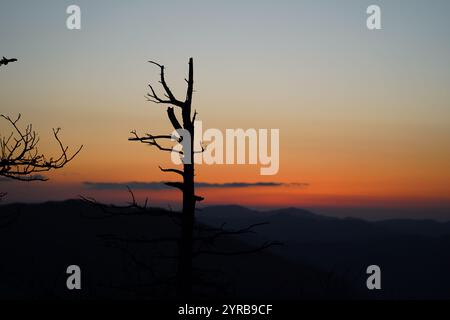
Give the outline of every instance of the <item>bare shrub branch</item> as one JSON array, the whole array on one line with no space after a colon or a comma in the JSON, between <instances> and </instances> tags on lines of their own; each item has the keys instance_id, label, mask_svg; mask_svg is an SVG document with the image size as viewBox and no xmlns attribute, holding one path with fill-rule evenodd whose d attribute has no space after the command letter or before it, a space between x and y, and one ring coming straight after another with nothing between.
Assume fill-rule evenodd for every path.
<instances>
[{"instance_id":1,"label":"bare shrub branch","mask_svg":"<svg viewBox=\"0 0 450 320\"><path fill-rule=\"evenodd\" d=\"M33 129L31 124L27 125L25 129L21 129L18 125L21 115L14 120L8 116L0 115L0 117L6 120L13 128L13 132L8 136L0 137L0 176L16 180L25 181L45 181L48 179L40 175L41 173L56 169L60 169L70 162L81 150L83 146L80 146L72 156L68 154L69 147L63 145L59 137L60 128L53 129L53 133L54 137L57 142L60 152L56 157L48 157L40 153L38 147L39 137Z\"/></svg>"}]
</instances>

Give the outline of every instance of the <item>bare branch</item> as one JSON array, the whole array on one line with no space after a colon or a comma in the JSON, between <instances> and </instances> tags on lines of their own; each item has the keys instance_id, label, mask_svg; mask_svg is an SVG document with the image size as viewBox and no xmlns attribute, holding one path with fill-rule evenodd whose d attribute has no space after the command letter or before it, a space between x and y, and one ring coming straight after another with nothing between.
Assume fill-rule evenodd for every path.
<instances>
[{"instance_id":1,"label":"bare branch","mask_svg":"<svg viewBox=\"0 0 450 320\"><path fill-rule=\"evenodd\" d=\"M184 176L184 172L182 170L174 169L165 169L160 166L159 165L159 169L163 172L169 172L176 173L182 176Z\"/></svg>"},{"instance_id":2,"label":"bare branch","mask_svg":"<svg viewBox=\"0 0 450 320\"><path fill-rule=\"evenodd\" d=\"M153 102L159 104L159 103L166 104L171 104L173 103L169 100L165 100L160 98L156 93L151 85L149 83L149 87L151 91L151 93L147 93L146 97L148 101Z\"/></svg>"},{"instance_id":3,"label":"bare branch","mask_svg":"<svg viewBox=\"0 0 450 320\"><path fill-rule=\"evenodd\" d=\"M159 208L154 208L148 207L148 197L142 205L137 203L136 199L132 190L128 186L127 188L131 198L131 202L124 206L119 206L111 204L107 205L105 204L99 203L96 199L88 197L80 196L81 199L94 206L100 209L104 215L100 217L85 217L92 219L103 219L112 217L125 216L167 216L171 218L179 218L179 213L171 211L167 211Z\"/></svg>"},{"instance_id":4,"label":"bare branch","mask_svg":"<svg viewBox=\"0 0 450 320\"><path fill-rule=\"evenodd\" d=\"M209 232L216 232L208 236L198 237L195 239L200 240L207 242L205 243L213 244L218 238L226 236L240 235L245 234L251 233L255 233L256 232L252 229L262 226L270 224L267 222L261 222L263 223L258 223L247 226L247 227L236 230L228 230L224 229L225 223L222 224L220 228L210 228L204 229L200 228L200 231L204 231L206 230Z\"/></svg>"},{"instance_id":5,"label":"bare branch","mask_svg":"<svg viewBox=\"0 0 450 320\"><path fill-rule=\"evenodd\" d=\"M200 141L200 144L201 150L194 150L193 153L196 154L202 153L206 151L207 147L211 144L209 143L204 145L202 141Z\"/></svg>"},{"instance_id":6,"label":"bare branch","mask_svg":"<svg viewBox=\"0 0 450 320\"><path fill-rule=\"evenodd\" d=\"M152 146L156 146L159 150L169 152L175 152L181 154L179 155L183 155L183 151L179 150L176 150L172 148L164 147L160 144L159 144L157 140L162 139L168 139L172 140L176 139L176 137L169 135L157 135L155 136L147 133L145 137L140 137L135 130L130 133L135 136L127 139L130 141L138 141L145 144L148 144Z\"/></svg>"},{"instance_id":7,"label":"bare branch","mask_svg":"<svg viewBox=\"0 0 450 320\"><path fill-rule=\"evenodd\" d=\"M64 146L59 137L60 129L53 129L53 135L59 146L60 152L59 157L52 157L48 159L45 155L39 153L38 148L39 138L35 131L32 130L32 125L28 125L24 130L20 129L18 125L21 115L14 120L9 117L4 115L0 115L4 119L13 127L13 132L7 137L0 137L0 176L12 179L24 181L34 181L38 180L43 181L48 180L38 174L63 167L76 157L83 147L82 145L72 156L68 156L68 147Z\"/></svg>"},{"instance_id":8,"label":"bare branch","mask_svg":"<svg viewBox=\"0 0 450 320\"><path fill-rule=\"evenodd\" d=\"M151 91L152 92L147 95L153 100L150 100L156 103L171 104L182 108L184 106L184 102L178 100L174 96L166 82L165 77L165 70L164 66L153 61L148 61L151 63L159 67L160 69L160 75L161 79L160 82L162 85L165 91L165 96L169 99L167 100L161 99L155 92L152 86L150 84L149 86L151 90Z\"/></svg>"},{"instance_id":9,"label":"bare branch","mask_svg":"<svg viewBox=\"0 0 450 320\"><path fill-rule=\"evenodd\" d=\"M192 125L194 125L196 118L198 114L196 110L195 109L194 114L192 120Z\"/></svg>"}]
</instances>

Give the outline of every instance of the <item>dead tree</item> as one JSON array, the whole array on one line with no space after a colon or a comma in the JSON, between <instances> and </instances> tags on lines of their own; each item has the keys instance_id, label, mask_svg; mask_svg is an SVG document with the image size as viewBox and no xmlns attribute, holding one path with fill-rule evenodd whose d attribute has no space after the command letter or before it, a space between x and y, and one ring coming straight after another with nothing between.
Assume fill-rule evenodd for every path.
<instances>
[{"instance_id":1,"label":"dead tree","mask_svg":"<svg viewBox=\"0 0 450 320\"><path fill-rule=\"evenodd\" d=\"M14 120L9 117L1 114L0 117L7 121L12 126L13 132L8 136L0 136L0 177L16 180L25 181L47 181L46 177L42 176L42 173L61 168L70 162L81 150L83 145L71 156L68 155L68 147L63 145L59 137L60 129L53 129L53 135L60 149L60 153L55 157L48 157L40 153L38 149L39 137L30 124L25 129L21 129L18 125L21 115Z\"/></svg>"},{"instance_id":2,"label":"dead tree","mask_svg":"<svg viewBox=\"0 0 450 320\"><path fill-rule=\"evenodd\" d=\"M201 150L194 151L194 129L197 112L192 113L192 101L194 89L194 78L193 59L189 58L189 65L186 98L182 101L177 99L166 82L164 66L152 61L148 61L160 69L160 82L164 91L164 97L158 95L152 85L149 85L150 91L147 95L148 101L167 106L167 117L173 128L180 135L164 134L160 135L148 134L141 136L135 131L131 132L133 136L128 140L138 142L153 146L164 152L175 152L182 155L183 168L159 168L163 172L178 174L183 180L175 182L166 182L168 186L181 190L183 195L182 209L181 213L147 207L147 199L143 206L137 203L132 190L128 188L132 200L127 206L106 205L98 202L94 199L81 197L86 201L101 209L102 215L92 219L99 219L126 216L167 216L180 228L180 236L174 236L151 238L139 237L131 238L109 234L98 235L103 239L108 241L109 245L113 242L116 247L128 255L137 267L149 270L154 274L154 268L141 260L127 247L131 244L150 245L168 244L174 243L177 249L177 254L173 255L161 252L151 256L152 259L172 259L176 264L176 272L175 277L171 276L162 278L155 275L155 281L149 286L175 284L176 293L179 298L192 298L194 285L217 287L216 283L207 282L198 275L199 269L193 267L193 263L196 258L205 255L233 256L258 253L272 246L282 244L275 241L269 241L256 248L237 251L218 251L214 249L216 241L223 237L252 233L253 229L266 223L254 224L239 230L226 230L223 226L219 228L209 228L197 223L195 219L196 203L205 199L195 194L195 182L194 153L203 152L205 148L201 147ZM175 149L171 146L161 143L161 141L177 142L182 144L182 150ZM178 120L175 110L180 110L182 122ZM189 139L187 144L185 140L187 135Z\"/></svg>"},{"instance_id":3,"label":"dead tree","mask_svg":"<svg viewBox=\"0 0 450 320\"><path fill-rule=\"evenodd\" d=\"M195 195L194 174L195 174L194 163L194 124L197 113L192 114L192 102L194 89L194 72L193 59L189 58L189 69L187 83L187 90L185 99L182 101L176 98L167 84L165 77L165 66L152 61L148 61L160 68L160 82L165 92L164 97L160 97L156 92L151 84L149 85L150 91L147 95L148 101L168 106L167 111L167 116L174 130L179 130L183 129L189 133L190 141L190 146L189 150L177 151L182 155L183 159L188 159L191 161L184 161L183 166L183 170L175 169L165 169L160 167L161 171L165 172L178 174L182 178L182 182L169 182L167 185L181 190L183 195L181 225L181 238L179 243L180 255L178 264L177 279L177 291L180 296L190 296L192 288L192 264L193 234L195 218L195 209L197 200L202 202L203 198ZM165 140L172 140L173 138L171 134L157 135L148 134L144 136L140 136L133 130L133 137L129 138L130 141L136 141L155 146L161 151L176 152L172 147L165 147L158 141ZM174 108L180 109L182 117L182 126L176 115Z\"/></svg>"},{"instance_id":4,"label":"dead tree","mask_svg":"<svg viewBox=\"0 0 450 320\"><path fill-rule=\"evenodd\" d=\"M263 224L255 224L241 230L228 231L223 228L203 230L201 226L196 225L195 216L197 202L205 199L195 194L195 180L194 153L204 152L204 147L197 151L194 150L194 129L197 112L192 113L192 106L194 87L194 72L193 59L190 57L187 83L186 97L183 101L176 98L167 83L165 77L165 67L153 61L148 61L160 69L160 83L164 91L163 96L158 95L152 85L149 84L150 91L147 95L148 101L167 106L167 118L176 132L187 132L188 134L180 133L177 138L170 134L155 135L149 134L142 136L138 135L136 131L132 131L132 137L128 139L157 147L160 151L180 153L183 160L183 169L171 168L165 169L160 167L161 171L180 175L183 181L175 182L166 182L168 186L181 190L183 195L182 210L177 222L181 228L181 235L179 239L141 239L140 243L153 243L177 241L179 250L177 261L176 288L178 297L192 297L192 289L195 282L201 280L194 275L193 260L202 255L224 255L228 256L255 253L281 243L274 241L269 241L254 249L234 252L224 252L216 251L210 248L219 237L230 236L253 232L253 228ZM160 141L174 141L183 144L183 150L175 150L173 147L161 144ZM111 237L119 242L133 243L137 240ZM177 117L175 109L181 110L182 125ZM138 207L133 196L132 208ZM147 212L145 205L140 211ZM190 139L186 144L186 136ZM197 236L196 232L204 233Z\"/></svg>"}]
</instances>

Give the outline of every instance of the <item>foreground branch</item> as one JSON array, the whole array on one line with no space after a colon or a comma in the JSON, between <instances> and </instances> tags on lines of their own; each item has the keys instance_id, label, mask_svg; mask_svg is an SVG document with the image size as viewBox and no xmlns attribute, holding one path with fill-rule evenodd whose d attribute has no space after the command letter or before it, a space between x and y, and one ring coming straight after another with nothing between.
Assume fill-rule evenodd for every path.
<instances>
[{"instance_id":1,"label":"foreground branch","mask_svg":"<svg viewBox=\"0 0 450 320\"><path fill-rule=\"evenodd\" d=\"M98 208L104 214L100 217L94 217L90 216L86 218L95 219L102 219L114 217L125 216L156 216L160 217L163 216L167 216L173 218L179 218L179 213L165 210L157 208L148 207L148 199L147 197L142 205L138 203L132 190L128 186L127 188L131 198L130 202L123 206L121 206L110 204L104 204L97 201L96 199L88 197L80 196L81 199L90 204Z\"/></svg>"},{"instance_id":2,"label":"foreground branch","mask_svg":"<svg viewBox=\"0 0 450 320\"><path fill-rule=\"evenodd\" d=\"M81 150L83 145L71 156L68 155L68 147L63 145L59 137L60 129L53 129L53 134L61 153L56 157L47 158L44 154L40 154L38 149L39 137L36 132L32 130L32 125L28 125L23 131L18 125L21 115L14 120L9 117L1 114L0 117L6 120L13 127L13 132L7 137L0 137L0 176L16 180L27 181L45 181L48 179L38 174L40 173L62 168L72 160Z\"/></svg>"}]
</instances>

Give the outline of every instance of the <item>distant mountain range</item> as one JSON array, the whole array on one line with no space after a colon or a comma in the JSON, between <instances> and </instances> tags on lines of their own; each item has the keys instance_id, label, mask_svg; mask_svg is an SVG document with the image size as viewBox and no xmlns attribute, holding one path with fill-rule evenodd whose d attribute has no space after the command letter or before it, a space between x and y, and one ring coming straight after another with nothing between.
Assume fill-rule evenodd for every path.
<instances>
[{"instance_id":1,"label":"distant mountain range","mask_svg":"<svg viewBox=\"0 0 450 320\"><path fill-rule=\"evenodd\" d=\"M229 291L225 294L233 297L290 299L323 298L425 299L430 298L450 298L450 224L427 220L414 220L402 219L372 222L351 218L336 218L316 214L307 210L292 208L267 211L258 211L239 206L210 206L198 211L197 218L205 226L222 226L233 231L262 221L269 223L256 228L254 233L230 237L217 243L219 250L241 250L254 247L268 240L277 240L285 244L257 254L232 257L204 257L196 260L201 269L218 269L220 275L215 279L225 283ZM145 286L149 279L148 265L173 272L175 266L169 261L160 267L150 258L155 249L170 253L175 249L169 247L157 248L127 243L125 249L119 244L98 236L114 235L133 238L177 235L177 228L169 218L142 216L123 216L107 217L97 208L80 200L37 204L12 204L0 206L0 243L0 298L52 298L56 297L123 298L144 297L171 298L171 289ZM79 264L84 272L84 290L80 293L69 292L65 289L66 267L71 264ZM368 291L365 285L367 277L366 267L373 264L379 265L382 272L382 291ZM145 262L139 265L134 261L136 257ZM154 208L154 212L165 210Z\"/></svg>"},{"instance_id":2,"label":"distant mountain range","mask_svg":"<svg viewBox=\"0 0 450 320\"><path fill-rule=\"evenodd\" d=\"M261 212L238 206L216 206L205 208L199 212L198 218L208 225L219 225L225 221L228 227L235 228L257 222L268 222L268 224L257 228L259 233L241 238L246 242L253 243L266 239L276 239L285 243L282 247L273 248L271 252L294 261L301 261L340 275L346 275L348 281L356 286L359 290L364 291L366 275L365 270L368 265L375 264L380 266L383 274L383 290L370 294L378 298L406 298L410 299L425 298L450 298L450 223L427 220L398 219L373 222L352 218L337 218L319 215L303 209L291 208Z\"/></svg>"},{"instance_id":3,"label":"distant mountain range","mask_svg":"<svg viewBox=\"0 0 450 320\"><path fill-rule=\"evenodd\" d=\"M304 209L296 208L288 208L266 211L259 211L240 206L232 205L225 205L221 206L211 206L204 208L199 211L198 217L204 221L218 222L222 220L230 223L241 224L245 221L261 220L268 219L271 223L282 224L285 231L292 229L291 223L294 222L294 233L299 236L311 237L311 232L323 240L325 236L331 240L339 240L339 238L348 236L348 231L352 231L352 237L354 237L356 232L360 233L366 236L386 236L386 234L409 235L416 235L436 237L450 235L450 222L440 222L429 219L417 220L419 219L393 219L370 222L362 219L354 218L339 218L321 215L312 212Z\"/></svg>"}]
</instances>

